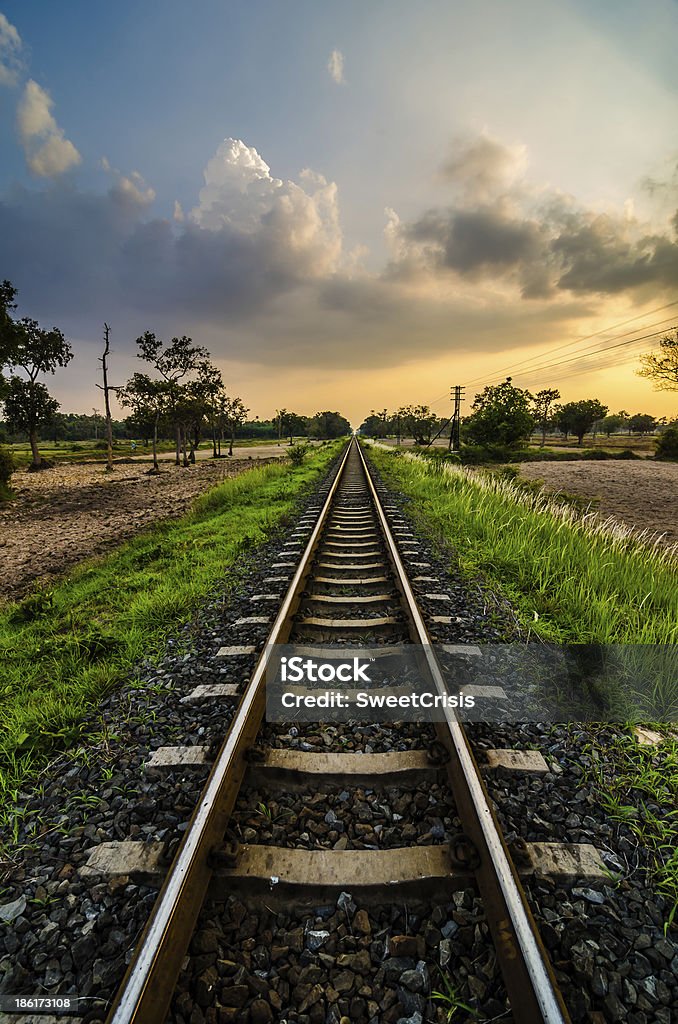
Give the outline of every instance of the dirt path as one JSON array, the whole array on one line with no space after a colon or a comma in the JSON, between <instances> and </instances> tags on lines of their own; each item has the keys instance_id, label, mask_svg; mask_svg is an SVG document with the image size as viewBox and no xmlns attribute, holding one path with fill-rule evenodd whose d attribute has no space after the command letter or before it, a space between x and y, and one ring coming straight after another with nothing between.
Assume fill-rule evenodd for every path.
<instances>
[{"instance_id":1,"label":"dirt path","mask_svg":"<svg viewBox=\"0 0 678 1024\"><path fill-rule=\"evenodd\" d=\"M84 559L102 553L160 519L180 516L198 495L227 477L253 467L253 461L233 459L202 463L186 468L164 465L160 476L148 476L148 464L119 464L109 476L100 464L65 465L38 473L20 471L14 474L12 484L16 498L0 506L0 599L18 599L36 584L62 574ZM260 459L258 466L270 460Z\"/></svg>"},{"instance_id":2,"label":"dirt path","mask_svg":"<svg viewBox=\"0 0 678 1024\"><path fill-rule=\"evenodd\" d=\"M566 462L523 463L519 466L521 477L543 480L549 490L559 490L598 500L597 509L604 516L612 515L627 524L642 530L647 529L664 535L664 542L669 546L678 542L678 463L621 461L607 462Z\"/></svg>"}]
</instances>

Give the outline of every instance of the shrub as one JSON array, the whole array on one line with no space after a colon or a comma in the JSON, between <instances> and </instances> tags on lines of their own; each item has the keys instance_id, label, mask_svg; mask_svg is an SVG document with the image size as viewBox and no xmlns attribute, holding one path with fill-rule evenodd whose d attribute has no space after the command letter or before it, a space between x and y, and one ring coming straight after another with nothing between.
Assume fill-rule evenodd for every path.
<instances>
[{"instance_id":1,"label":"shrub","mask_svg":"<svg viewBox=\"0 0 678 1024\"><path fill-rule=\"evenodd\" d=\"M659 458L678 458L678 422L674 422L665 429L656 441L656 456Z\"/></svg>"},{"instance_id":2,"label":"shrub","mask_svg":"<svg viewBox=\"0 0 678 1024\"><path fill-rule=\"evenodd\" d=\"M634 459L636 460L642 458L638 453L630 449L625 449L620 452L615 454L615 459L626 460Z\"/></svg>"},{"instance_id":3,"label":"shrub","mask_svg":"<svg viewBox=\"0 0 678 1024\"><path fill-rule=\"evenodd\" d=\"M301 465L309 449L309 445L305 444L294 444L288 449L287 456L295 467L296 466Z\"/></svg>"},{"instance_id":4,"label":"shrub","mask_svg":"<svg viewBox=\"0 0 678 1024\"><path fill-rule=\"evenodd\" d=\"M495 444L490 445L470 444L462 444L459 455L461 463L469 465L475 465L491 463L502 463L514 461L520 458L520 453L510 446Z\"/></svg>"}]
</instances>

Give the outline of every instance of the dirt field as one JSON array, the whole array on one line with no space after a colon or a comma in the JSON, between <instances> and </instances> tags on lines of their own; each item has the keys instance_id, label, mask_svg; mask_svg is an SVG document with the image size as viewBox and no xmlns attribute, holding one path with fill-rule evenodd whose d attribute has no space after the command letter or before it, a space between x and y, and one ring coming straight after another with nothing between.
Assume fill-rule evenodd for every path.
<instances>
[{"instance_id":1,"label":"dirt field","mask_svg":"<svg viewBox=\"0 0 678 1024\"><path fill-rule=\"evenodd\" d=\"M563 491L600 501L595 507L604 517L612 515L627 524L643 530L647 529L665 535L664 541L668 546L678 542L678 463L634 462L574 462L528 463L519 465L521 476L525 478L543 480L548 489Z\"/></svg>"},{"instance_id":2,"label":"dirt field","mask_svg":"<svg viewBox=\"0 0 678 1024\"><path fill-rule=\"evenodd\" d=\"M0 600L20 598L37 582L44 581L63 573L83 559L102 553L159 519L180 516L198 495L227 476L252 468L253 460L235 459L203 462L185 469L164 464L160 476L147 476L148 464L118 464L111 475L106 474L102 465L65 465L37 473L18 471L13 475L12 486L17 498L0 506ZM261 458L256 464L260 465L270 460Z\"/></svg>"}]
</instances>

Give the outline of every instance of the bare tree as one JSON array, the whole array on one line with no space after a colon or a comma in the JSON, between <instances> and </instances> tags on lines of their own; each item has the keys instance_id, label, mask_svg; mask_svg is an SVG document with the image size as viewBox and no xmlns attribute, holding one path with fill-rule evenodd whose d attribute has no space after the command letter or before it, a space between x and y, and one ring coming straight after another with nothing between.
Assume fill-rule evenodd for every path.
<instances>
[{"instance_id":1,"label":"bare tree","mask_svg":"<svg viewBox=\"0 0 678 1024\"><path fill-rule=\"evenodd\" d=\"M112 419L110 405L110 391L118 392L122 389L108 384L108 358L110 351L110 344L109 340L110 328L108 324L104 322L104 338L105 344L103 354L99 359L102 365L103 385L97 384L96 387L103 391L105 404L105 420L107 447L107 472L113 471L113 450L112 427Z\"/></svg>"}]
</instances>

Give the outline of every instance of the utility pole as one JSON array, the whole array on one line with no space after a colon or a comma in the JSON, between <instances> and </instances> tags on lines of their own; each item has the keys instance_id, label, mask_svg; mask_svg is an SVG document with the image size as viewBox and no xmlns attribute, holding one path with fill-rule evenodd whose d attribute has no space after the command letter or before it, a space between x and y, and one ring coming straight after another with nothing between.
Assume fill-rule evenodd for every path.
<instances>
[{"instance_id":1,"label":"utility pole","mask_svg":"<svg viewBox=\"0 0 678 1024\"><path fill-rule=\"evenodd\" d=\"M460 409L463 398L464 386L456 385L450 389L454 407L451 423L448 451L459 451L460 447Z\"/></svg>"}]
</instances>

